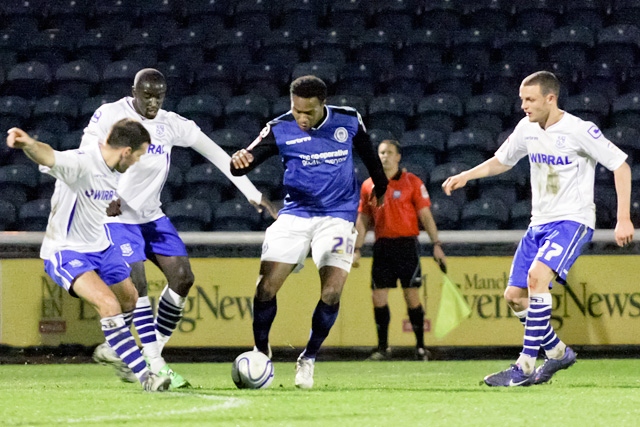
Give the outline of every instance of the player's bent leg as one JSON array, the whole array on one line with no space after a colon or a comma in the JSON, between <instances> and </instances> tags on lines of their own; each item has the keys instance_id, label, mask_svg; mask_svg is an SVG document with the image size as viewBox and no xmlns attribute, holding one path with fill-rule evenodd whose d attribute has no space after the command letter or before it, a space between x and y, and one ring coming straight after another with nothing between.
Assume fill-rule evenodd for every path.
<instances>
[{"instance_id":1,"label":"player's bent leg","mask_svg":"<svg viewBox=\"0 0 640 427\"><path fill-rule=\"evenodd\" d=\"M285 280L295 267L295 264L291 264L271 261L262 261L260 268L260 275L254 298L253 306L254 310L253 329L255 348L271 358L271 349L269 343L269 333L277 312L277 293L283 285Z\"/></svg>"},{"instance_id":2,"label":"player's bent leg","mask_svg":"<svg viewBox=\"0 0 640 427\"><path fill-rule=\"evenodd\" d=\"M163 291L159 300L155 327L160 347L162 349L171 336L173 332L182 318L184 307L189 290L193 284L194 278L188 258L185 256L169 256L155 255L154 260L168 280L168 284Z\"/></svg>"}]
</instances>

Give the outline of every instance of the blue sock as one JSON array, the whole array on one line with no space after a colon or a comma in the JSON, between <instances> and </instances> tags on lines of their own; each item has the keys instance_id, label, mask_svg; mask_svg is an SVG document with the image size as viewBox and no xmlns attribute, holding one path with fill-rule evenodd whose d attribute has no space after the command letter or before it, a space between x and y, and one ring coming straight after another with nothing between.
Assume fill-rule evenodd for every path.
<instances>
[{"instance_id":1,"label":"blue sock","mask_svg":"<svg viewBox=\"0 0 640 427\"><path fill-rule=\"evenodd\" d=\"M546 351L552 350L554 348L561 342L550 323L549 326L545 332L541 342L541 345L544 349Z\"/></svg>"},{"instance_id":2,"label":"blue sock","mask_svg":"<svg viewBox=\"0 0 640 427\"><path fill-rule=\"evenodd\" d=\"M550 321L552 306L552 298L550 293L543 293L539 294L532 294L529 298L529 307L527 311L523 349L521 354L528 356L534 359L537 357L544 336L548 334L548 330L551 329Z\"/></svg>"},{"instance_id":3,"label":"blue sock","mask_svg":"<svg viewBox=\"0 0 640 427\"><path fill-rule=\"evenodd\" d=\"M146 344L156 341L156 337L153 312L150 303L149 297L139 297L134 313L134 317L133 321L138 335L143 346Z\"/></svg>"},{"instance_id":4,"label":"blue sock","mask_svg":"<svg viewBox=\"0 0 640 427\"><path fill-rule=\"evenodd\" d=\"M122 313L125 321L125 324L130 328L133 322L133 315L134 315L133 311L128 311L130 312L126 312Z\"/></svg>"},{"instance_id":5,"label":"blue sock","mask_svg":"<svg viewBox=\"0 0 640 427\"><path fill-rule=\"evenodd\" d=\"M255 344L258 350L268 355L269 337L269 333L277 312L277 301L275 297L268 301L259 301L254 296L253 307L253 331Z\"/></svg>"},{"instance_id":6,"label":"blue sock","mask_svg":"<svg viewBox=\"0 0 640 427\"><path fill-rule=\"evenodd\" d=\"M308 358L315 359L320 347L328 335L338 315L339 307L339 303L332 306L328 305L321 300L320 300L317 305L312 318L312 327L310 339L302 355Z\"/></svg>"},{"instance_id":7,"label":"blue sock","mask_svg":"<svg viewBox=\"0 0 640 427\"><path fill-rule=\"evenodd\" d=\"M110 346L129 367L134 373L138 379L143 378L148 371L146 363L140 351L137 346L128 326L126 325L123 314L120 314L115 316L107 317L100 319L102 330L106 339Z\"/></svg>"}]
</instances>

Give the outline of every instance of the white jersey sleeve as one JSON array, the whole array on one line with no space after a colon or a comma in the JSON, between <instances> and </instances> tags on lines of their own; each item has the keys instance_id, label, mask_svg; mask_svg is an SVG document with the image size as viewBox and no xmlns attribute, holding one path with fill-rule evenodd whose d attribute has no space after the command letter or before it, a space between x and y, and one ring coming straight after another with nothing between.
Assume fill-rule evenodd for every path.
<instances>
[{"instance_id":1,"label":"white jersey sleeve","mask_svg":"<svg viewBox=\"0 0 640 427\"><path fill-rule=\"evenodd\" d=\"M87 161L82 161L84 152L81 150L71 150L62 152L54 150L54 157L55 159L53 167L42 166L38 167L41 172L46 173L63 182L69 186L74 188L74 184L87 172Z\"/></svg>"},{"instance_id":2,"label":"white jersey sleeve","mask_svg":"<svg viewBox=\"0 0 640 427\"><path fill-rule=\"evenodd\" d=\"M230 167L231 158L226 152L213 141L200 131L198 137L190 147L206 158L224 174L243 194L250 202L261 203L262 193L256 188L246 176L236 177L231 174Z\"/></svg>"},{"instance_id":3,"label":"white jersey sleeve","mask_svg":"<svg viewBox=\"0 0 640 427\"><path fill-rule=\"evenodd\" d=\"M628 156L614 144L604 136L598 127L593 122L583 122L579 123L581 125L576 133L576 143L585 153L596 161L604 166L611 171L615 170L623 164Z\"/></svg>"}]
</instances>

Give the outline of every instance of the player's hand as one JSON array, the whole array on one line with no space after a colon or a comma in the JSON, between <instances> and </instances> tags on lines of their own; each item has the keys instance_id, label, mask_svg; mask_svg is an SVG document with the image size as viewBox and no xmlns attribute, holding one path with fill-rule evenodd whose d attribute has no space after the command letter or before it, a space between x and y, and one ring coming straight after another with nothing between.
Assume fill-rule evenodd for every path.
<instances>
[{"instance_id":1,"label":"player's hand","mask_svg":"<svg viewBox=\"0 0 640 427\"><path fill-rule=\"evenodd\" d=\"M446 256L440 244L438 244L433 246L433 257L434 259L437 263L442 272L446 274L447 273Z\"/></svg>"},{"instance_id":2,"label":"player's hand","mask_svg":"<svg viewBox=\"0 0 640 427\"><path fill-rule=\"evenodd\" d=\"M254 158L250 152L245 149L241 149L233 154L231 158L233 164L236 169L243 169L249 166L253 162Z\"/></svg>"},{"instance_id":3,"label":"player's hand","mask_svg":"<svg viewBox=\"0 0 640 427\"><path fill-rule=\"evenodd\" d=\"M442 188L446 195L450 196L452 191L463 187L466 185L468 180L466 179L464 174L462 173L449 177L442 183Z\"/></svg>"},{"instance_id":4,"label":"player's hand","mask_svg":"<svg viewBox=\"0 0 640 427\"><path fill-rule=\"evenodd\" d=\"M115 199L117 200L112 200L106 210L106 213L108 217L113 217L118 216L122 214L121 207L121 200L119 199Z\"/></svg>"},{"instance_id":5,"label":"player's hand","mask_svg":"<svg viewBox=\"0 0 640 427\"><path fill-rule=\"evenodd\" d=\"M36 143L34 139L29 136L29 134L21 129L15 127L7 130L7 137L6 141L8 146L12 148L19 149L23 149L27 147Z\"/></svg>"},{"instance_id":6,"label":"player's hand","mask_svg":"<svg viewBox=\"0 0 640 427\"><path fill-rule=\"evenodd\" d=\"M259 204L254 201L250 201L250 202L258 212L262 213L264 207L266 208L268 213L273 219L277 219L278 215L278 211L271 201L263 195Z\"/></svg>"},{"instance_id":7,"label":"player's hand","mask_svg":"<svg viewBox=\"0 0 640 427\"><path fill-rule=\"evenodd\" d=\"M357 268L360 266L361 252L360 250L354 250L352 265L352 267Z\"/></svg>"},{"instance_id":8,"label":"player's hand","mask_svg":"<svg viewBox=\"0 0 640 427\"><path fill-rule=\"evenodd\" d=\"M614 232L616 243L621 247L631 243L633 241L634 229L633 224L630 219L625 220L617 222Z\"/></svg>"}]
</instances>

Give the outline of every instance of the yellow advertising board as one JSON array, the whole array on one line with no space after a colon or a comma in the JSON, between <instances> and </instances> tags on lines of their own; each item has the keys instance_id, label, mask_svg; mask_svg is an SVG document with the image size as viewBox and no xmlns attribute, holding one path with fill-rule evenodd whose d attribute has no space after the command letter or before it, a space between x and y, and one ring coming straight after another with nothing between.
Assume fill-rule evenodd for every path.
<instances>
[{"instance_id":1,"label":"yellow advertising board","mask_svg":"<svg viewBox=\"0 0 640 427\"><path fill-rule=\"evenodd\" d=\"M562 340L573 345L603 345L640 344L640 264L635 256L603 256L581 256L568 277L569 286L555 285L552 291L554 304L552 322ZM93 345L103 340L96 314L92 308L71 297L45 275L41 260L0 260L0 343L15 346L74 344ZM437 314L443 275L429 257L422 260L425 287L420 290L427 313L425 338L428 346L483 346L520 345L522 340L522 327L509 310L503 296L512 257L449 257L449 276L458 286L472 310L471 316L442 340L436 340L431 331ZM252 346L252 302L259 264L258 258L200 258L191 260L196 282L189 295L184 317L168 346L181 347L226 346ZM273 347L291 346L302 349L308 339L312 313L319 298L320 288L317 270L309 258L302 272L291 275L278 295L278 312L270 337ZM375 346L376 339L370 288L370 258L363 258L360 268L352 270L344 290L338 319L326 342L325 346ZM413 346L415 337L409 327L402 293L399 289L390 291L389 303L391 312L390 346ZM165 283L162 274L150 263L146 263L151 298L155 303Z\"/></svg>"}]
</instances>

